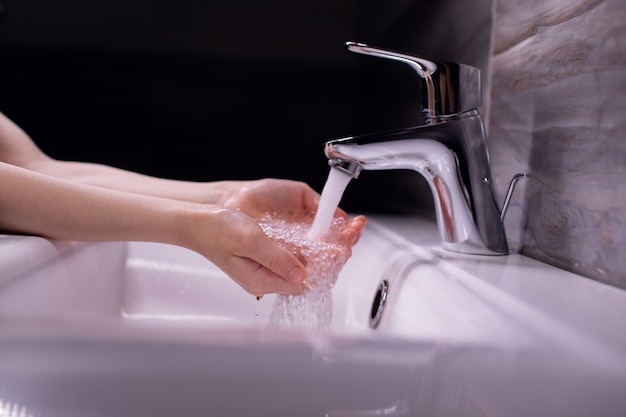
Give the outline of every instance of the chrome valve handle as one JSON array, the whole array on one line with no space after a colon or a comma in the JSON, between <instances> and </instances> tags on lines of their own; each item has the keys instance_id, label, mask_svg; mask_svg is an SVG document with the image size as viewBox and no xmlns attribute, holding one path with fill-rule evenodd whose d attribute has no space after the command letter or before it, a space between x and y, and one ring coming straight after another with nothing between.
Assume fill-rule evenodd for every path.
<instances>
[{"instance_id":1,"label":"chrome valve handle","mask_svg":"<svg viewBox=\"0 0 626 417\"><path fill-rule=\"evenodd\" d=\"M346 47L352 52L398 61L406 64L413 68L421 79L423 116L426 124L430 124L480 107L482 103L482 98L480 70L469 65L438 61L390 50L370 46L362 43L352 42L346 42Z\"/></svg>"}]
</instances>

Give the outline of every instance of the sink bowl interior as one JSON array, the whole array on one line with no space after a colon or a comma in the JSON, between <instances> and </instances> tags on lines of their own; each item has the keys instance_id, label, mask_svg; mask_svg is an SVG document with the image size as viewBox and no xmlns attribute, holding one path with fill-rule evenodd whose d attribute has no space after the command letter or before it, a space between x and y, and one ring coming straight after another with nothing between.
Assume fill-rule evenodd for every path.
<instances>
[{"instance_id":1,"label":"sink bowl interior","mask_svg":"<svg viewBox=\"0 0 626 417\"><path fill-rule=\"evenodd\" d=\"M225 275L221 270L198 254L179 247L167 245L134 242L129 245L123 283L122 318L143 323L192 322L200 325L215 326L255 326L267 318L269 303L265 300L258 301Z\"/></svg>"}]
</instances>

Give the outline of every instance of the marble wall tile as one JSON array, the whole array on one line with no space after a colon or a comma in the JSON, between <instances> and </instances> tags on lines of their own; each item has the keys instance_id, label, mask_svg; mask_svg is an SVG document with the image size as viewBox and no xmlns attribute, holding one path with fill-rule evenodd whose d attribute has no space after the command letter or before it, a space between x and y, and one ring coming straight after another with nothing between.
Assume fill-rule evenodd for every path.
<instances>
[{"instance_id":1,"label":"marble wall tile","mask_svg":"<svg viewBox=\"0 0 626 417\"><path fill-rule=\"evenodd\" d=\"M493 49L496 54L504 51L537 33L537 28L556 25L586 12L603 2L602 0L495 0L496 18L494 30L496 35L493 42Z\"/></svg>"},{"instance_id":2,"label":"marble wall tile","mask_svg":"<svg viewBox=\"0 0 626 417\"><path fill-rule=\"evenodd\" d=\"M502 196L511 176L517 172L529 172L532 176L516 195L505 223L512 249L575 272L626 288L626 3L622 0L543 0L496 0L491 79L490 147L498 189Z\"/></svg>"}]
</instances>

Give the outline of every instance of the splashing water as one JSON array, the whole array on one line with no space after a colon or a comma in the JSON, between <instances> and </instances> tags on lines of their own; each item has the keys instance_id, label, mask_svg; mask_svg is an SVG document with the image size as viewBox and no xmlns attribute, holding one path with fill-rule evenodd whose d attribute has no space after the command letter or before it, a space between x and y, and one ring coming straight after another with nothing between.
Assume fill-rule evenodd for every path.
<instances>
[{"instance_id":1,"label":"splashing water","mask_svg":"<svg viewBox=\"0 0 626 417\"><path fill-rule=\"evenodd\" d=\"M260 222L261 227L268 236L281 246L289 250L296 256L305 262L307 275L304 292L299 295L277 295L269 321L268 326L285 326L324 329L329 327L332 319L332 289L343 266L351 255L351 246L338 238L339 233L334 234L333 230L342 230L345 225L346 219L338 218L331 219L328 232L323 239L310 239L310 220L291 220L279 216L268 214Z\"/></svg>"},{"instance_id":2,"label":"splashing water","mask_svg":"<svg viewBox=\"0 0 626 417\"><path fill-rule=\"evenodd\" d=\"M333 220L333 216L338 206L342 196L346 188L352 177L338 169L331 168L325 185L322 192L319 206L312 226L309 232L309 238L313 239L320 239L328 233Z\"/></svg>"}]
</instances>

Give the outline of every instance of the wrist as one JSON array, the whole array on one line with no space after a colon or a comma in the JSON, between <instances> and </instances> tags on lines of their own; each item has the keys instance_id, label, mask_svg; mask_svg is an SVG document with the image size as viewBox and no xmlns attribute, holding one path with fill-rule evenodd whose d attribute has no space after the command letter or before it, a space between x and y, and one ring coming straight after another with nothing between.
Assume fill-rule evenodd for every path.
<instances>
[{"instance_id":1,"label":"wrist","mask_svg":"<svg viewBox=\"0 0 626 417\"><path fill-rule=\"evenodd\" d=\"M218 181L211 183L206 184L211 188L206 194L205 204L214 204L218 205L223 206L225 202L229 200L233 195L239 191L246 182L244 181L230 181L227 180L223 181Z\"/></svg>"},{"instance_id":2,"label":"wrist","mask_svg":"<svg viewBox=\"0 0 626 417\"><path fill-rule=\"evenodd\" d=\"M207 252L206 244L208 240L206 236L213 233L215 227L218 207L211 204L181 203L176 212L168 215L171 219L170 225L167 238L170 243L190 249L203 254Z\"/></svg>"}]
</instances>

